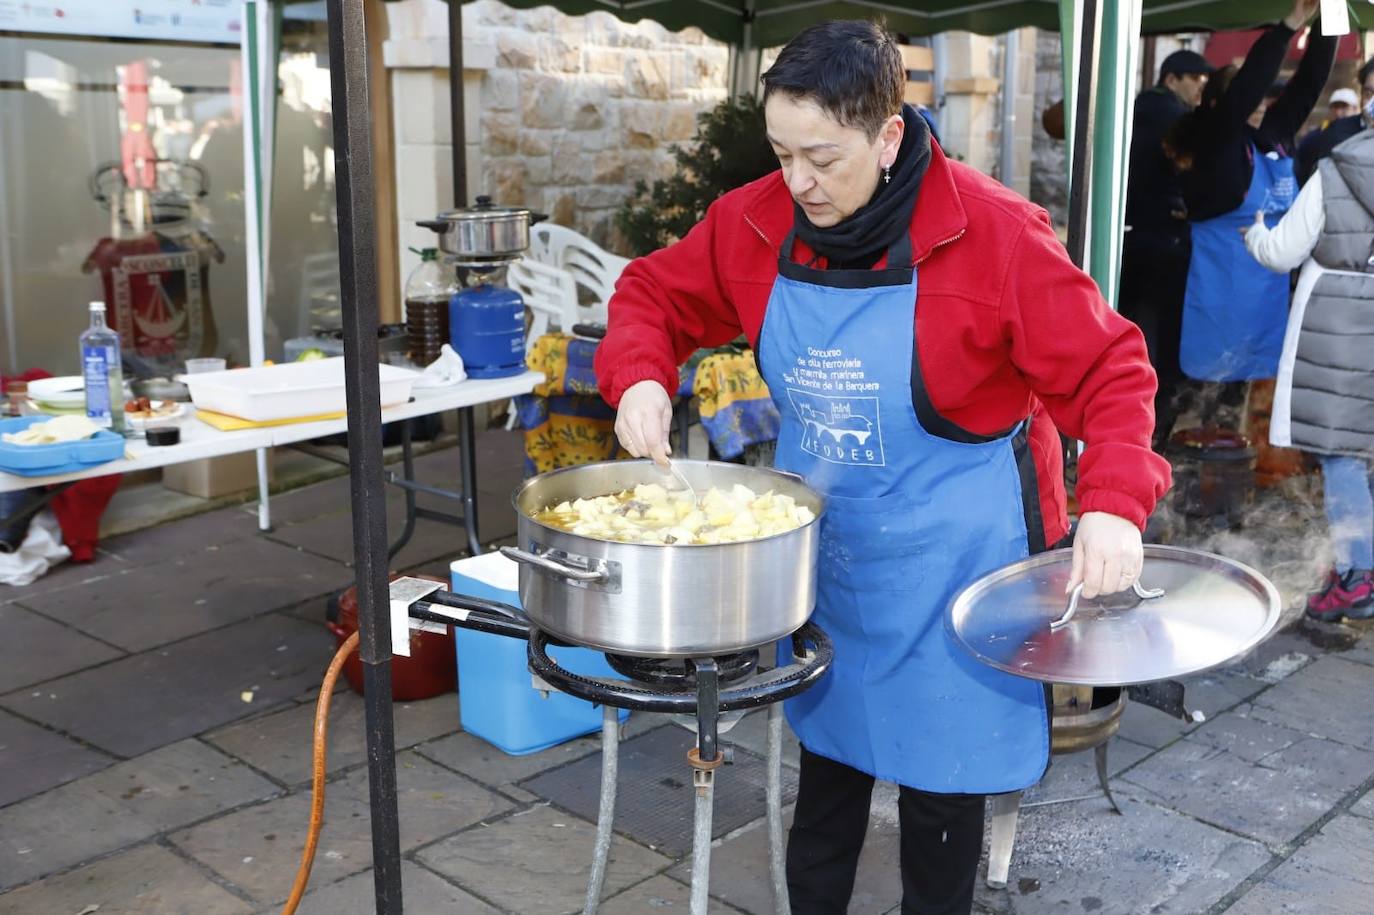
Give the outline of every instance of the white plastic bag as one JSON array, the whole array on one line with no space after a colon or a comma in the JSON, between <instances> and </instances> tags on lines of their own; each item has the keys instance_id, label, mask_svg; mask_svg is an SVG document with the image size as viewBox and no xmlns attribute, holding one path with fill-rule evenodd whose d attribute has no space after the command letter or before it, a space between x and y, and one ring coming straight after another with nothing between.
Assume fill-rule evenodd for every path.
<instances>
[{"instance_id":1,"label":"white plastic bag","mask_svg":"<svg viewBox=\"0 0 1374 915\"><path fill-rule=\"evenodd\" d=\"M63 544L60 526L51 510L46 508L34 516L24 540L18 550L9 554L0 553L0 583L18 586L31 584L53 567L70 558L70 550Z\"/></svg>"}]
</instances>

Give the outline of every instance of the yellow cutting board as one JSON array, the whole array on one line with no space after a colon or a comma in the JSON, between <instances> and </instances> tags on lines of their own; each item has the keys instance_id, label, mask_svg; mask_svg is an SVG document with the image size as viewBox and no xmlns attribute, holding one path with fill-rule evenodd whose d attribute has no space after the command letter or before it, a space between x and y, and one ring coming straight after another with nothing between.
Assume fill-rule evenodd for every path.
<instances>
[{"instance_id":1,"label":"yellow cutting board","mask_svg":"<svg viewBox=\"0 0 1374 915\"><path fill-rule=\"evenodd\" d=\"M224 431L233 431L337 419L345 416L346 412L337 412L310 416L261 421L253 421L197 408L196 417L215 428Z\"/></svg>"}]
</instances>

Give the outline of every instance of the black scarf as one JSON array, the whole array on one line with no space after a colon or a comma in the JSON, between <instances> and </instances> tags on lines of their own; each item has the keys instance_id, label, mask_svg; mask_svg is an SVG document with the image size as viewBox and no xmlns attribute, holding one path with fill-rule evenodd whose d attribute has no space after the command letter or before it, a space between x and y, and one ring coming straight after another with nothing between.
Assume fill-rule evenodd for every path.
<instances>
[{"instance_id":1,"label":"black scarf","mask_svg":"<svg viewBox=\"0 0 1374 915\"><path fill-rule=\"evenodd\" d=\"M849 268L868 269L875 264L901 232L908 230L921 181L928 167L931 156L930 130L924 118L909 104L904 104L902 113L905 129L898 155L891 169L891 182L880 181L871 200L846 219L832 227L820 228L812 225L801 206L794 203L796 235L818 255L826 257L830 269Z\"/></svg>"}]
</instances>

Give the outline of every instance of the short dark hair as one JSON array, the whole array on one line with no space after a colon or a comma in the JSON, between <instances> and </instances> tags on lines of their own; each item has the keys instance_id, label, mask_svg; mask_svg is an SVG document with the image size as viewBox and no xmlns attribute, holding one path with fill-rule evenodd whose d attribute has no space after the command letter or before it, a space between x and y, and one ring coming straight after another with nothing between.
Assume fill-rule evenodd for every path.
<instances>
[{"instance_id":1,"label":"short dark hair","mask_svg":"<svg viewBox=\"0 0 1374 915\"><path fill-rule=\"evenodd\" d=\"M1374 58L1372 58L1362 65L1358 71L1358 80L1362 88L1365 81L1374 69Z\"/></svg>"},{"instance_id":2,"label":"short dark hair","mask_svg":"<svg viewBox=\"0 0 1374 915\"><path fill-rule=\"evenodd\" d=\"M879 24L865 20L837 20L809 26L784 46L773 65L762 75L764 103L775 92L813 100L842 126L862 129L871 140L877 136L884 122L902 109L906 71L896 42Z\"/></svg>"}]
</instances>

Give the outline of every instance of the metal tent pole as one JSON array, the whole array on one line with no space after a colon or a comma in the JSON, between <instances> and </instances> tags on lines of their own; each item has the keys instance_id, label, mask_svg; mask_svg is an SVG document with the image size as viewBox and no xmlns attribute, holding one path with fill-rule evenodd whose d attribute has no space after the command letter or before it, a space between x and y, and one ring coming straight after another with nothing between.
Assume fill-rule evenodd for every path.
<instances>
[{"instance_id":1,"label":"metal tent pole","mask_svg":"<svg viewBox=\"0 0 1374 915\"><path fill-rule=\"evenodd\" d=\"M378 366L378 293L368 51L363 0L327 0L335 159L338 230L350 463L351 501L361 658L364 675L367 750L377 915L399 915L403 912L391 684L391 650L388 612L387 546Z\"/></svg>"},{"instance_id":2,"label":"metal tent pole","mask_svg":"<svg viewBox=\"0 0 1374 915\"><path fill-rule=\"evenodd\" d=\"M456 208L466 207L468 198L466 168L466 125L463 84L462 0L448 0L450 99L450 114L451 118L453 186Z\"/></svg>"},{"instance_id":3,"label":"metal tent pole","mask_svg":"<svg viewBox=\"0 0 1374 915\"><path fill-rule=\"evenodd\" d=\"M1092 164L1092 138L1096 117L1096 88L1098 77L1101 35L1101 22L1098 13L1098 0L1081 0L1082 29L1077 60L1077 78L1072 159L1070 173L1068 252L1075 265L1086 270L1087 230L1091 196L1089 184Z\"/></svg>"}]
</instances>

